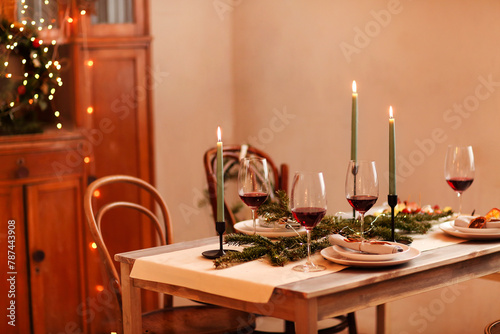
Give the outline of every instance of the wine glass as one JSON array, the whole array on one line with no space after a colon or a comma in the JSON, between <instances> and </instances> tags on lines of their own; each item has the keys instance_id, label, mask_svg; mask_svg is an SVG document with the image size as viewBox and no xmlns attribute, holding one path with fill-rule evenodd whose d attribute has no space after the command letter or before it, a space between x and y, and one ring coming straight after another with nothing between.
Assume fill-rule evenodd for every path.
<instances>
[{"instance_id":1,"label":"wine glass","mask_svg":"<svg viewBox=\"0 0 500 334\"><path fill-rule=\"evenodd\" d=\"M266 201L269 195L270 189L268 174L267 160L264 158L251 157L241 159L238 175L238 193L241 200L252 210L253 228L253 234L256 234L256 214L258 207Z\"/></svg>"},{"instance_id":2,"label":"wine glass","mask_svg":"<svg viewBox=\"0 0 500 334\"><path fill-rule=\"evenodd\" d=\"M310 250L310 232L322 219L325 215L327 210L326 195L324 178L322 172L297 172L294 176L290 201L290 205L293 216L299 223L305 227L307 235L307 259L306 264L294 266L293 270L304 272L314 272L324 270L324 266L315 264L311 261Z\"/></svg>"},{"instance_id":3,"label":"wine glass","mask_svg":"<svg viewBox=\"0 0 500 334\"><path fill-rule=\"evenodd\" d=\"M378 180L375 162L373 161L357 161L351 160L348 165L345 186L345 192L346 198L349 203L361 216L360 223L360 234L361 240L364 240L364 215L376 202L378 198Z\"/></svg>"},{"instance_id":4,"label":"wine glass","mask_svg":"<svg viewBox=\"0 0 500 334\"><path fill-rule=\"evenodd\" d=\"M474 179L475 168L474 161L473 150L471 146L448 146L445 161L445 177L446 181L451 188L456 191L459 199L459 211L458 215L461 215L462 205L462 192L470 187Z\"/></svg>"}]
</instances>

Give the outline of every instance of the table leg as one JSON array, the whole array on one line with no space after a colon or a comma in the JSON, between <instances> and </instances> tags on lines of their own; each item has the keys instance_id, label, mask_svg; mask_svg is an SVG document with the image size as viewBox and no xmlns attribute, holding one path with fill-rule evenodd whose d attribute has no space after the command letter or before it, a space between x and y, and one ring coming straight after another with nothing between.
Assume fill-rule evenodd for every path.
<instances>
[{"instance_id":1,"label":"table leg","mask_svg":"<svg viewBox=\"0 0 500 334\"><path fill-rule=\"evenodd\" d=\"M295 308L295 328L296 334L317 334L318 330L318 313L317 302L315 298L310 300L306 300L298 301Z\"/></svg>"},{"instance_id":2,"label":"table leg","mask_svg":"<svg viewBox=\"0 0 500 334\"><path fill-rule=\"evenodd\" d=\"M141 292L139 288L134 287L130 278L131 265L125 263L121 263L121 278L122 300L122 306L123 326L124 334L134 334L142 332L141 299Z\"/></svg>"},{"instance_id":3,"label":"table leg","mask_svg":"<svg viewBox=\"0 0 500 334\"><path fill-rule=\"evenodd\" d=\"M385 304L381 304L376 306L376 333L379 334L385 334L390 332L388 325L390 323L389 318L389 305Z\"/></svg>"}]
</instances>

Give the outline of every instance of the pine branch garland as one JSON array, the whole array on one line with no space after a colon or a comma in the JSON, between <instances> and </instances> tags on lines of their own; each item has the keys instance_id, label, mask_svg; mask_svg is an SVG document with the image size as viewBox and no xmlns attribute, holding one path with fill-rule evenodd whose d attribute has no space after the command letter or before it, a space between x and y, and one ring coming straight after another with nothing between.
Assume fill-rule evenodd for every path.
<instances>
[{"instance_id":1,"label":"pine branch garland","mask_svg":"<svg viewBox=\"0 0 500 334\"><path fill-rule=\"evenodd\" d=\"M296 261L307 257L307 239L306 235L291 237L282 237L275 240L259 235L229 234L224 237L228 245L245 246L241 252L229 252L224 256L214 260L214 264L217 269L225 268L236 264L250 261L264 257L272 266L282 266L291 261ZM311 253L315 252L330 246L328 236L332 234L341 234L347 237L356 237L360 226L359 220L349 219L336 216L325 216L321 222L311 231ZM447 212L430 214L426 213L406 214L400 213L395 216L396 241L409 244L413 239L407 234L425 234L432 226L432 222L451 216L452 210ZM391 240L391 215L385 213L377 216L366 216L364 222L365 237L371 239ZM265 215L269 218L276 219L284 218L291 219L288 198L285 192L277 192L279 202L272 202L262 205L258 215Z\"/></svg>"}]
</instances>

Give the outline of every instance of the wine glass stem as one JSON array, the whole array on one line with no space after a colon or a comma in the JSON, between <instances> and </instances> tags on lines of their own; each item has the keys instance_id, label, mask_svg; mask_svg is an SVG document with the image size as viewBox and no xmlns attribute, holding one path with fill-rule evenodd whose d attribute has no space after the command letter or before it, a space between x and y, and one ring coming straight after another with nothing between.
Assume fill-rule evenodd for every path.
<instances>
[{"instance_id":1,"label":"wine glass stem","mask_svg":"<svg viewBox=\"0 0 500 334\"><path fill-rule=\"evenodd\" d=\"M252 211L253 227L253 233L255 236L256 232L256 213L255 209L250 210Z\"/></svg>"},{"instance_id":2,"label":"wine glass stem","mask_svg":"<svg viewBox=\"0 0 500 334\"><path fill-rule=\"evenodd\" d=\"M361 236L361 240L362 240L366 239L364 237L364 213L360 213L360 226Z\"/></svg>"},{"instance_id":3,"label":"wine glass stem","mask_svg":"<svg viewBox=\"0 0 500 334\"><path fill-rule=\"evenodd\" d=\"M308 254L307 260L307 264L312 264L310 254L310 245L311 239L310 230L308 229L306 230L307 238L307 256Z\"/></svg>"},{"instance_id":4,"label":"wine glass stem","mask_svg":"<svg viewBox=\"0 0 500 334\"><path fill-rule=\"evenodd\" d=\"M462 211L462 197L461 192L457 192L457 194L459 201L459 211L458 215L460 216Z\"/></svg>"}]
</instances>

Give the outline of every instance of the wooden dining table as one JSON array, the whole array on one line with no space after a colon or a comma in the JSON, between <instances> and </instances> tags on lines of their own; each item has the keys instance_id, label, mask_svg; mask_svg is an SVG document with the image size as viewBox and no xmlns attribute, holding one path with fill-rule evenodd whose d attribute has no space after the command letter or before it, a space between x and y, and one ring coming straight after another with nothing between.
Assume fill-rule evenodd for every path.
<instances>
[{"instance_id":1,"label":"wooden dining table","mask_svg":"<svg viewBox=\"0 0 500 334\"><path fill-rule=\"evenodd\" d=\"M289 283L275 286L269 299L263 302L256 302L233 296L229 297L178 284L170 284L148 279L134 278L130 275L136 261L141 258L185 250L206 245L212 245L218 241L215 237L199 240L179 243L125 253L116 254L114 259L120 262L123 300L123 316L124 334L141 333L141 288L186 298L193 300L283 319L295 322L296 334L318 333L317 321L370 307L377 306L377 333L385 333L387 329L384 319L384 305L392 301L434 289L451 285L499 272L500 268L500 240L462 240L458 243L423 251L420 256L408 262L395 266L368 268L347 267L339 271L327 273L320 276L302 279ZM207 284L217 283L218 277L214 277Z\"/></svg>"}]
</instances>

